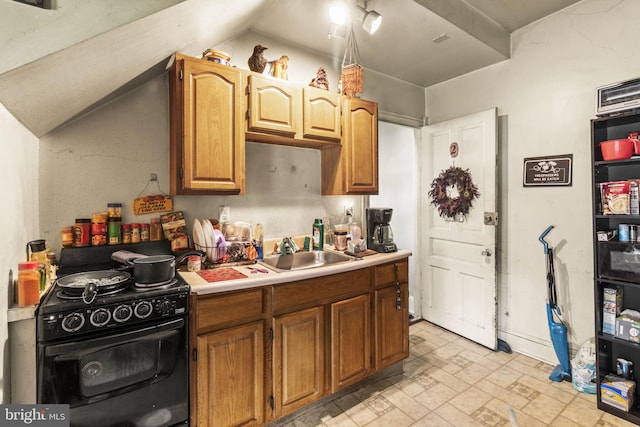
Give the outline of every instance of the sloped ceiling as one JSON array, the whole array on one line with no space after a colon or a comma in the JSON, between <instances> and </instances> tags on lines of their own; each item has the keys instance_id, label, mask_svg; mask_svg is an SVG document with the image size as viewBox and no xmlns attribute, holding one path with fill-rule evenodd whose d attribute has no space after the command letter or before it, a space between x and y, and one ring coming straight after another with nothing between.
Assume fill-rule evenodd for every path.
<instances>
[{"instance_id":1,"label":"sloped ceiling","mask_svg":"<svg viewBox=\"0 0 640 427\"><path fill-rule=\"evenodd\" d=\"M326 12L330 0L246 0L231 2L227 0L163 0L160 5L136 8L128 15L118 15L109 26L98 20L104 26L88 33L85 40L75 40L73 28L61 37L61 46L21 64L9 53L20 47L20 37L13 37L0 48L0 102L38 138L146 80L163 73L173 53L179 51L200 51L251 30L324 54L342 58L346 41L327 37L329 21ZM368 9L375 9L385 17L377 34L369 35L356 25L355 33L363 67L425 87L509 58L510 32L576 2L576 0L413 0L375 0L367 2ZM133 6L129 0L114 0L109 4L114 11ZM97 14L106 15L103 0L86 0L99 6ZM26 16L35 27L32 18L40 13L56 14L55 11L30 11ZM38 43L25 34L25 40L38 47ZM60 4L70 6L72 0L57 0ZM54 37L57 35L44 33L40 37ZM0 31L0 37L7 38L7 34ZM6 4L0 4L0 13Z\"/></svg>"}]
</instances>

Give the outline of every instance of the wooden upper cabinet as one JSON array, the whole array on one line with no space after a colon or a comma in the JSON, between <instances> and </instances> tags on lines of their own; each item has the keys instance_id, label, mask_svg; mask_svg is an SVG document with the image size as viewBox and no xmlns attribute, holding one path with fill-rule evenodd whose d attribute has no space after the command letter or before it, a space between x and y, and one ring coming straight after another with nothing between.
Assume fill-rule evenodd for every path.
<instances>
[{"instance_id":1,"label":"wooden upper cabinet","mask_svg":"<svg viewBox=\"0 0 640 427\"><path fill-rule=\"evenodd\" d=\"M244 78L242 72L234 68L195 58L177 55L170 73L170 186L172 194L244 194L245 190L244 94Z\"/></svg>"},{"instance_id":2,"label":"wooden upper cabinet","mask_svg":"<svg viewBox=\"0 0 640 427\"><path fill-rule=\"evenodd\" d=\"M340 94L334 93L319 89L306 86L303 90L303 136L307 138L328 139L326 140L340 141L341 135L340 112Z\"/></svg>"},{"instance_id":3,"label":"wooden upper cabinet","mask_svg":"<svg viewBox=\"0 0 640 427\"><path fill-rule=\"evenodd\" d=\"M296 113L300 109L301 95L301 88L283 81L250 74L248 78L249 84L249 114L247 127L249 131L271 133L291 137L296 134Z\"/></svg>"},{"instance_id":4,"label":"wooden upper cabinet","mask_svg":"<svg viewBox=\"0 0 640 427\"><path fill-rule=\"evenodd\" d=\"M378 194L378 112L377 103L355 98L344 97L342 101L342 116L343 130L341 147L324 148L322 152L322 195L365 194Z\"/></svg>"}]
</instances>

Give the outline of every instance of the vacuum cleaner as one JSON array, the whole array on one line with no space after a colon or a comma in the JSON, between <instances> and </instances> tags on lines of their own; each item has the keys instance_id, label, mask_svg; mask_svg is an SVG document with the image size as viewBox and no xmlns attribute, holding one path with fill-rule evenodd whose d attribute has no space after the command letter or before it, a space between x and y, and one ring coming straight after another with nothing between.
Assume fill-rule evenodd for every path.
<instances>
[{"instance_id":1,"label":"vacuum cleaner","mask_svg":"<svg viewBox=\"0 0 640 427\"><path fill-rule=\"evenodd\" d=\"M546 306L548 323L552 342L555 352L560 364L554 367L549 377L550 380L558 382L567 381L571 381L571 371L567 335L567 329L563 322L560 309L557 305L557 297L555 279L554 261L553 250L544 239L546 236L555 226L551 225L545 229L538 239L543 245L546 258L546 274L548 289L548 296Z\"/></svg>"}]
</instances>

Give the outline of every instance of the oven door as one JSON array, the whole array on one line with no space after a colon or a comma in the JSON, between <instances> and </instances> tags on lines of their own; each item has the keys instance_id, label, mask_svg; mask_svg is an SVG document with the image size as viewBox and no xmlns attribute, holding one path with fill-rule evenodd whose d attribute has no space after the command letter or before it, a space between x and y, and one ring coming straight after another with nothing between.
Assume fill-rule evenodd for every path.
<instances>
[{"instance_id":1,"label":"oven door","mask_svg":"<svg viewBox=\"0 0 640 427\"><path fill-rule=\"evenodd\" d=\"M38 403L70 404L71 426L169 426L188 421L188 367L187 324L185 316L164 323L122 331L115 331L110 335L76 341L59 342L55 344L39 343L38 348L39 367L38 378Z\"/></svg>"}]
</instances>

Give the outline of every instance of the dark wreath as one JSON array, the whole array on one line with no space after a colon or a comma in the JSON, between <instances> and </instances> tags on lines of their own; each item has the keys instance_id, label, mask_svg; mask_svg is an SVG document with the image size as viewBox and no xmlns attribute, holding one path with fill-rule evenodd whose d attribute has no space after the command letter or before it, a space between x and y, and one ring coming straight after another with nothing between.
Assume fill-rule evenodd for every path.
<instances>
[{"instance_id":1,"label":"dark wreath","mask_svg":"<svg viewBox=\"0 0 640 427\"><path fill-rule=\"evenodd\" d=\"M476 185L472 182L472 178L468 170L453 166L443 171L434 179L431 185L431 189L428 194L431 199L431 204L436 206L441 217L455 218L456 215L461 214L466 215L472 206L474 200L478 198L480 194ZM447 193L447 188L455 185L460 197L451 198Z\"/></svg>"}]
</instances>

